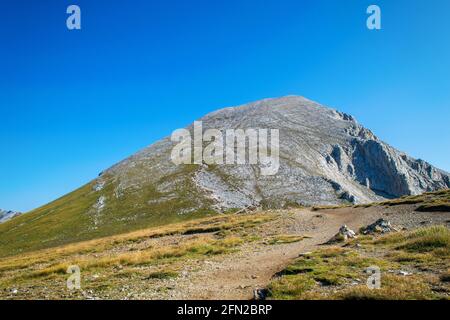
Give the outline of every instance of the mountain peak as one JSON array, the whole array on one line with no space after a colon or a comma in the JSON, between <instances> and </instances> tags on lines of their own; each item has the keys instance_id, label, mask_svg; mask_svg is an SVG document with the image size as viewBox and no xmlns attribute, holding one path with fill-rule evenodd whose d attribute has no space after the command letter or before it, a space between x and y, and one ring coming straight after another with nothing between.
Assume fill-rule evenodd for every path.
<instances>
[{"instance_id":1,"label":"mountain peak","mask_svg":"<svg viewBox=\"0 0 450 320\"><path fill-rule=\"evenodd\" d=\"M16 224L14 231L17 237L31 237L35 223L52 225L43 242L38 242L36 246L45 246L116 233L246 207L271 207L278 208L293 205L309 206L354 203L365 203L441 189L450 187L450 176L426 162L413 159L380 140L368 129L357 123L352 116L324 106L300 96L288 96L261 100L236 107L220 109L201 118L203 134L208 128L222 133L231 129L260 129L277 130L279 134L279 166L275 175L269 176L262 175L263 163L249 164L192 164L176 165L171 158L171 153L177 144L168 137L155 143L106 170L92 182L65 196L26 215L27 223ZM192 132L194 125L186 127L188 132ZM0 229L0 242L4 230Z\"/></svg>"},{"instance_id":2,"label":"mountain peak","mask_svg":"<svg viewBox=\"0 0 450 320\"><path fill-rule=\"evenodd\" d=\"M270 179L259 176L260 168L256 165L235 165L215 166L213 171L209 165L192 168L194 188L214 203L215 209L267 204L278 206L288 203L295 203L303 205L334 204L349 201L355 203L363 203L450 187L448 175L427 163L416 160L402 153L381 141L368 129L360 125L353 116L327 107L300 96L285 96L285 97L265 99L234 107L225 108L212 112L201 118L203 130L212 129L220 130L258 128L278 129L280 142L280 172ZM174 166L170 161L170 151L174 145L168 137L154 144L106 171L107 175L112 176L124 189L153 180L158 186L158 181L168 175L176 174L186 168ZM137 175L133 174L137 167L148 168ZM171 187L158 189L170 193ZM230 184L226 179L232 180L236 183ZM192 130L192 125L187 128Z\"/></svg>"}]
</instances>

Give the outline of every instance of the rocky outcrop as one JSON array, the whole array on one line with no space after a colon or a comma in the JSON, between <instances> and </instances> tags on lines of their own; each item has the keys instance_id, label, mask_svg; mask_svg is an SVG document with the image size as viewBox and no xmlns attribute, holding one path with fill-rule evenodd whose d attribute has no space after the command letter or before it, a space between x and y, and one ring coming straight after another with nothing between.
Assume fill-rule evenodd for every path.
<instances>
[{"instance_id":1,"label":"rocky outcrop","mask_svg":"<svg viewBox=\"0 0 450 320\"><path fill-rule=\"evenodd\" d=\"M342 225L339 230L337 234L330 239L331 240L327 241L327 244L332 244L334 243L347 241L348 239L352 239L356 238L356 233L348 227L346 225Z\"/></svg>"},{"instance_id":2,"label":"rocky outcrop","mask_svg":"<svg viewBox=\"0 0 450 320\"><path fill-rule=\"evenodd\" d=\"M380 218L375 222L361 229L361 233L365 235L372 234L383 234L395 231L399 231L397 229L392 226L390 221Z\"/></svg>"},{"instance_id":3,"label":"rocky outcrop","mask_svg":"<svg viewBox=\"0 0 450 320\"><path fill-rule=\"evenodd\" d=\"M1 210L0 208L0 223L6 222L7 221L21 214L22 213L14 211L8 210Z\"/></svg>"}]
</instances>

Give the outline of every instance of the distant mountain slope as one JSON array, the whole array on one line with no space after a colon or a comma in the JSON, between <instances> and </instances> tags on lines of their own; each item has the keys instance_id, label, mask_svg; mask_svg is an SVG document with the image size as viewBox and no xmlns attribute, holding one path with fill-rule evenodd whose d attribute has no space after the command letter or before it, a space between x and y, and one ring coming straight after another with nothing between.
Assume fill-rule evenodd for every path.
<instances>
[{"instance_id":1,"label":"distant mountain slope","mask_svg":"<svg viewBox=\"0 0 450 320\"><path fill-rule=\"evenodd\" d=\"M14 211L8 210L4 210L0 209L0 223L7 221L21 214L22 213Z\"/></svg>"},{"instance_id":2,"label":"distant mountain slope","mask_svg":"<svg viewBox=\"0 0 450 320\"><path fill-rule=\"evenodd\" d=\"M280 140L280 165L278 173L272 176L260 175L260 165L175 165L169 157L175 144L168 137L159 141L103 172L97 179L75 191L51 203L13 220L0 225L0 245L12 254L19 251L45 247L183 220L247 206L278 207L295 204L302 205L324 205L346 203L363 203L447 188L450 184L449 175L424 161L414 159L379 140L372 132L358 124L352 116L325 107L301 97L291 96L275 99L268 99L233 108L226 108L209 114L202 118L203 128L230 129L266 128L279 130Z\"/></svg>"}]
</instances>

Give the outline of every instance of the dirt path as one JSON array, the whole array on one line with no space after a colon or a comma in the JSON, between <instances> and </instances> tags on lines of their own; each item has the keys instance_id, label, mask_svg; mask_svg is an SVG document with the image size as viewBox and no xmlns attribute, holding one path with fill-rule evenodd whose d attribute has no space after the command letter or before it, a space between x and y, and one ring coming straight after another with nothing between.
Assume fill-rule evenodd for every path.
<instances>
[{"instance_id":1,"label":"dirt path","mask_svg":"<svg viewBox=\"0 0 450 320\"><path fill-rule=\"evenodd\" d=\"M233 228L217 231L208 231L198 234L169 233L160 237L144 237L137 241L126 241L102 251L87 251L82 255L62 256L53 261L53 265L83 258L108 259L117 255L155 249L177 248L180 244L187 243L198 237L202 239L219 240L234 237L243 240L240 245L228 247L232 252L225 250L212 255L189 256L172 259L156 259L154 263L143 264L135 263L120 265L114 264L110 267L87 269L83 275L84 290L72 292L66 291L66 278L62 275L56 278L52 277L32 278L0 289L0 297L32 299L163 299L216 299L220 300L233 299L252 299L254 289L266 287L276 273L282 270L302 253L315 250L337 233L340 227L344 224L356 231L382 217L386 218L395 226L409 229L424 225L439 224L450 225L450 212L427 213L414 211L414 206L403 206L376 206L365 208L343 208L315 211L308 209L292 209L258 212L255 215L264 222L252 224L237 224ZM273 239L284 239L286 235L304 237L301 241L281 244L272 244ZM25 269L16 271L11 269L12 276L22 274ZM261 219L262 214L269 214L271 219ZM170 276L171 271L177 276ZM148 276L158 274L162 276ZM169 277L164 275L165 270Z\"/></svg>"},{"instance_id":2,"label":"dirt path","mask_svg":"<svg viewBox=\"0 0 450 320\"><path fill-rule=\"evenodd\" d=\"M352 227L356 227L363 223L364 219L355 219L355 215L348 211L336 213L316 212L308 210L297 210L297 211L268 224L264 225L264 234L293 234L309 237L298 242L279 245L265 245L261 243L246 245L237 253L202 262L202 265L197 266L197 271L190 266L184 270L185 276L179 278L173 291L172 299L252 299L254 288L261 288L266 286L274 274L280 271L290 262L300 254L315 249L334 235L342 224L346 224Z\"/></svg>"},{"instance_id":3,"label":"dirt path","mask_svg":"<svg viewBox=\"0 0 450 320\"><path fill-rule=\"evenodd\" d=\"M170 299L252 299L254 289L266 287L274 275L285 267L300 254L316 249L337 233L340 227L345 224L355 231L373 222L382 217L389 218L396 226L416 227L428 223L443 223L448 222L448 214L414 213L409 207L383 208L378 207L374 208L345 208L332 210L312 211L308 209L294 210L285 214L279 219L262 226L262 235L291 234L309 237L298 242L279 245L268 245L260 242L244 245L239 252L229 255L225 255L206 261L202 261L196 266L186 266L180 278L176 280Z\"/></svg>"}]
</instances>

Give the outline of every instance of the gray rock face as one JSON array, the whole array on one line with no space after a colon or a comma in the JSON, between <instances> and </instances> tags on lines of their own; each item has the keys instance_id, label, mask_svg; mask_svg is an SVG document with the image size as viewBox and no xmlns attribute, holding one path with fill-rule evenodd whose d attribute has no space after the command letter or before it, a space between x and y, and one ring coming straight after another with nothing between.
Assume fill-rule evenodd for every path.
<instances>
[{"instance_id":1,"label":"gray rock face","mask_svg":"<svg viewBox=\"0 0 450 320\"><path fill-rule=\"evenodd\" d=\"M397 229L392 226L391 222L382 218L380 218L375 222L367 226L361 230L361 233L365 235L369 234L384 233L382 234L387 233L395 231L397 231Z\"/></svg>"},{"instance_id":2,"label":"gray rock face","mask_svg":"<svg viewBox=\"0 0 450 320\"><path fill-rule=\"evenodd\" d=\"M22 213L18 212L7 210L9 211L0 209L0 223L6 222L7 221L21 214Z\"/></svg>"},{"instance_id":3,"label":"gray rock face","mask_svg":"<svg viewBox=\"0 0 450 320\"><path fill-rule=\"evenodd\" d=\"M407 195L413 195L450 187L450 179L448 174L423 161L412 158L381 141L369 130L361 126L353 117L298 96L290 96L263 100L237 107L218 110L201 118L204 130L211 128L222 130L233 129L266 128L279 130L280 156L280 166L277 175L265 176L260 174L261 165L175 165L169 157L175 144L168 137L150 146L102 173L97 182L97 186L113 184L115 197L152 187L162 196L157 199L148 199L148 203L162 202L166 199L189 197L189 205L180 210L179 214L188 213L206 205L216 210L254 206L279 207L290 204L309 205L350 203L364 203ZM179 192L183 186L188 186L188 191Z\"/></svg>"}]
</instances>

